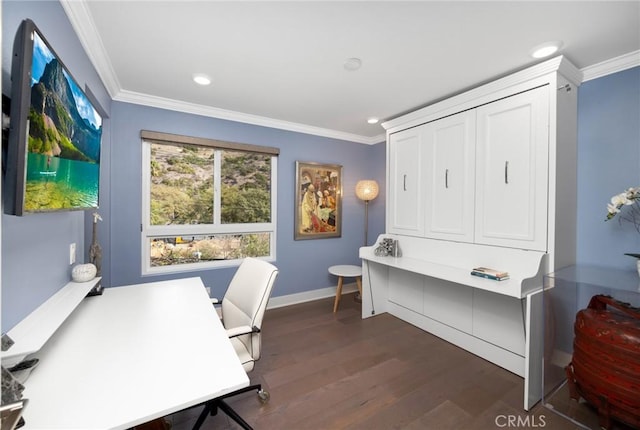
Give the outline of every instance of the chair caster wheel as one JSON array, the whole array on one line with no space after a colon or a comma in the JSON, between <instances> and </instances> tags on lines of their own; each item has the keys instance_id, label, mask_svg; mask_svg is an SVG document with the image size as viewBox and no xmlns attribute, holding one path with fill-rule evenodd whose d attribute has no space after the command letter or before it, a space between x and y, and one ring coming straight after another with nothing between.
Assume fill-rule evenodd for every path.
<instances>
[{"instance_id":1,"label":"chair caster wheel","mask_svg":"<svg viewBox=\"0 0 640 430\"><path fill-rule=\"evenodd\" d=\"M267 391L263 389L260 389L258 392L258 396L262 404L267 403L270 399L270 393Z\"/></svg>"}]
</instances>

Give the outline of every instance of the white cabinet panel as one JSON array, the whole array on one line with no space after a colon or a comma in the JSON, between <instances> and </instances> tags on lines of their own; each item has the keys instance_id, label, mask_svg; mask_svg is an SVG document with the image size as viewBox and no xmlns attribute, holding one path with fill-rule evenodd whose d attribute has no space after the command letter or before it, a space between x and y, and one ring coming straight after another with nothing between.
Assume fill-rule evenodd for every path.
<instances>
[{"instance_id":1,"label":"white cabinet panel","mask_svg":"<svg viewBox=\"0 0 640 430\"><path fill-rule=\"evenodd\" d=\"M417 127L392 134L389 141L389 174L390 202L388 206L389 232L408 235L424 235L424 212L422 197L421 158L422 150L421 133L422 127Z\"/></svg>"},{"instance_id":2,"label":"white cabinet panel","mask_svg":"<svg viewBox=\"0 0 640 430\"><path fill-rule=\"evenodd\" d=\"M477 109L476 178L476 210L475 243L496 245L546 251L548 167L548 128L549 122L548 85L482 106Z\"/></svg>"},{"instance_id":3,"label":"white cabinet panel","mask_svg":"<svg viewBox=\"0 0 640 430\"><path fill-rule=\"evenodd\" d=\"M475 155L475 110L464 112L429 123L424 126L425 161L424 165L425 191L425 236L431 238L473 242L474 209Z\"/></svg>"},{"instance_id":4,"label":"white cabinet panel","mask_svg":"<svg viewBox=\"0 0 640 430\"><path fill-rule=\"evenodd\" d=\"M493 344L525 357L525 317L523 313L522 300L476 289L473 292L473 335Z\"/></svg>"},{"instance_id":5,"label":"white cabinet panel","mask_svg":"<svg viewBox=\"0 0 640 430\"><path fill-rule=\"evenodd\" d=\"M424 315L428 317L469 334L472 334L472 310L473 288L458 284L453 283L436 278L428 277L425 279L424 292Z\"/></svg>"},{"instance_id":6,"label":"white cabinet panel","mask_svg":"<svg viewBox=\"0 0 640 430\"><path fill-rule=\"evenodd\" d=\"M389 168L390 202L388 212L390 233L542 251L547 251L547 229L549 149L549 86L542 86L428 123L389 135Z\"/></svg>"},{"instance_id":7,"label":"white cabinet panel","mask_svg":"<svg viewBox=\"0 0 640 430\"><path fill-rule=\"evenodd\" d=\"M423 313L424 281L424 277L419 274L402 270L389 269L389 281L388 300L406 308L421 314Z\"/></svg>"}]
</instances>

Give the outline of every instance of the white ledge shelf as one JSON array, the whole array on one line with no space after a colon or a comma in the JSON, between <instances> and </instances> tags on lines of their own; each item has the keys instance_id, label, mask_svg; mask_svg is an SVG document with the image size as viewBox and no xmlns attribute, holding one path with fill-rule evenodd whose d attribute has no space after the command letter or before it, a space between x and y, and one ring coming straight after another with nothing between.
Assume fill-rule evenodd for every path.
<instances>
[{"instance_id":1,"label":"white ledge shelf","mask_svg":"<svg viewBox=\"0 0 640 430\"><path fill-rule=\"evenodd\" d=\"M419 238L400 237L399 243L404 255L400 257L384 256L376 256L374 252L376 246L360 248L360 258L374 263L479 289L520 299L525 298L528 294L542 289L542 280L541 265L547 254L542 252L493 247L467 243L442 241ZM489 267L510 272L510 280L497 281L471 275L472 268L480 266ZM379 240L384 237L398 238L393 235L381 235Z\"/></svg>"},{"instance_id":2,"label":"white ledge shelf","mask_svg":"<svg viewBox=\"0 0 640 430\"><path fill-rule=\"evenodd\" d=\"M87 282L69 282L7 333L15 343L8 350L1 353L2 364L5 368L10 367L20 362L28 356L39 351L43 346L85 297L94 286L98 284L101 278L97 277Z\"/></svg>"}]
</instances>

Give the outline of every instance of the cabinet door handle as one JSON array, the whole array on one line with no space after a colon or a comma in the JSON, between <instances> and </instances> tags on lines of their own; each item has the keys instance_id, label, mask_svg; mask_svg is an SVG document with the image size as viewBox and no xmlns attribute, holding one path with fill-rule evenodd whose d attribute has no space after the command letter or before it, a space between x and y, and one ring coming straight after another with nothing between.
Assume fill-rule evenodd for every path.
<instances>
[{"instance_id":1,"label":"cabinet door handle","mask_svg":"<svg viewBox=\"0 0 640 430\"><path fill-rule=\"evenodd\" d=\"M445 169L445 188L448 189L448 175L449 169Z\"/></svg>"},{"instance_id":2,"label":"cabinet door handle","mask_svg":"<svg viewBox=\"0 0 640 430\"><path fill-rule=\"evenodd\" d=\"M407 191L406 184L406 180L407 176L405 173L403 176L403 187L404 191Z\"/></svg>"},{"instance_id":3,"label":"cabinet door handle","mask_svg":"<svg viewBox=\"0 0 640 430\"><path fill-rule=\"evenodd\" d=\"M509 162L507 161L505 161L504 174L504 178L505 184L508 184L508 170Z\"/></svg>"}]
</instances>

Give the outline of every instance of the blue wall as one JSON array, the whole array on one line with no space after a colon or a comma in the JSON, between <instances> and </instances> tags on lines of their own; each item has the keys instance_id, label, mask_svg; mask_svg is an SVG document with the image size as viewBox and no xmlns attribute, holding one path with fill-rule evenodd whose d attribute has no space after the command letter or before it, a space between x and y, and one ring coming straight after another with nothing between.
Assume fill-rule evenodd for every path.
<instances>
[{"instance_id":1,"label":"blue wall","mask_svg":"<svg viewBox=\"0 0 640 430\"><path fill-rule=\"evenodd\" d=\"M7 2L3 4L2 31L2 56L3 91L8 95L11 51L15 32L21 20L28 17L34 21L79 82L88 84L110 117L103 125L103 144L101 166L100 212L104 220L99 226L98 239L103 248L103 284L111 286L196 275L201 276L214 295L222 297L235 268L211 270L186 274L141 277L140 237L141 147L139 132L143 129L277 147L281 149L278 165L278 187L277 264L281 272L273 294L277 296L332 286L337 282L329 276L326 270L329 265L340 263L358 263L358 250L363 240L364 204L355 198L354 190L357 179L374 178L384 187L385 151L383 143L372 146L267 128L123 103L112 102L81 46L60 4L52 1ZM91 213L74 212L55 214L39 214L22 217L2 216L2 331L8 330L70 280L71 267L68 263L68 245L74 241L78 246L78 261L86 261L91 235ZM293 208L295 160L343 164L343 230L341 238L293 241ZM370 203L369 241L384 231L384 189L379 198Z\"/></svg>"},{"instance_id":2,"label":"blue wall","mask_svg":"<svg viewBox=\"0 0 640 430\"><path fill-rule=\"evenodd\" d=\"M19 21L28 17L33 19L79 82L88 84L110 117L104 124L100 212L105 220L99 226L99 238L103 247L105 284L113 286L187 275L142 278L140 274L140 231L141 147L139 132L143 129L279 147L278 186L277 264L282 271L273 294L277 296L332 286L336 284L325 269L335 263L358 263L358 250L363 240L364 205L353 194L357 179L376 178L384 189L385 147L381 144L371 146L117 102L112 102L57 1L2 1L2 66L3 92L9 91L10 51ZM578 197L578 262L633 269L634 260L622 254L626 252L640 252L640 236L627 225L604 221L606 205L611 196L630 186L640 185L640 67L583 83L579 90ZM14 217L2 215L2 331L8 330L69 280L71 267L67 263L69 243L76 242L85 257L90 239L91 213L75 212ZM343 234L341 238L300 241L293 241L295 160L334 163L344 165ZM221 296L233 272L233 268L197 272L217 296ZM383 189L380 196L370 204L369 242L384 230L384 193Z\"/></svg>"},{"instance_id":3,"label":"blue wall","mask_svg":"<svg viewBox=\"0 0 640 430\"><path fill-rule=\"evenodd\" d=\"M329 276L326 268L335 264L359 264L358 249L364 243L364 204L355 197L355 185L358 180L371 177L384 185L385 157L384 143L372 146L286 131L124 103L114 102L112 106L112 130L111 219L111 279L114 286L148 281L198 275L212 290L212 294L218 297L222 296L231 277L235 271L235 267L159 276L141 276L140 224L141 220L141 148L140 129L275 147L281 148L278 163L277 245L276 252L280 273L272 295L278 296L334 286L337 281ZM297 241L293 239L294 228L295 160L343 165L343 192L342 237L336 238ZM383 197L370 202L370 242L384 230L384 207Z\"/></svg>"},{"instance_id":4,"label":"blue wall","mask_svg":"<svg viewBox=\"0 0 640 430\"><path fill-rule=\"evenodd\" d=\"M610 198L632 186L640 186L640 66L583 83L579 88L578 101L578 208L577 231L577 259L578 263L629 269L635 269L635 259L623 253L640 253L640 234L628 223L621 224L615 219L604 223Z\"/></svg>"},{"instance_id":5,"label":"blue wall","mask_svg":"<svg viewBox=\"0 0 640 430\"><path fill-rule=\"evenodd\" d=\"M2 331L7 331L70 280L69 245L75 242L77 246L77 260L82 262L89 247L84 245L85 212L66 212L51 214L33 214L20 217L2 215ZM11 85L10 76L12 45L18 26L23 19L29 18L33 20L81 86L88 85L104 109L109 110L110 98L96 72L84 51L59 2L42 1L18 2L14 1L2 1L2 92L10 96ZM103 145L108 149L109 135L109 121L105 120L104 125ZM103 171L101 178L105 179L107 172Z\"/></svg>"}]
</instances>

